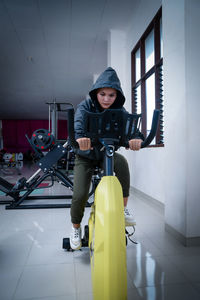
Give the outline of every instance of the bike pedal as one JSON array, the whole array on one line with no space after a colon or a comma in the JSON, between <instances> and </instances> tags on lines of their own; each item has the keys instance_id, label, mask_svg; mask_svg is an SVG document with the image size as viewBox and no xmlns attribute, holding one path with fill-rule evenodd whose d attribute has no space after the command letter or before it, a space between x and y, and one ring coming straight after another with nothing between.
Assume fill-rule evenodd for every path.
<instances>
[{"instance_id":1,"label":"bike pedal","mask_svg":"<svg viewBox=\"0 0 200 300\"><path fill-rule=\"evenodd\" d=\"M132 225L133 231L134 232L129 233L131 232L127 232L129 231L125 228L126 243L126 246L128 244L128 240L135 244L137 244L139 243L135 241L130 238L134 235L135 231L135 227L133 226Z\"/></svg>"},{"instance_id":2,"label":"bike pedal","mask_svg":"<svg viewBox=\"0 0 200 300\"><path fill-rule=\"evenodd\" d=\"M88 240L83 238L81 241L82 241L82 247L88 247Z\"/></svg>"},{"instance_id":3,"label":"bike pedal","mask_svg":"<svg viewBox=\"0 0 200 300\"><path fill-rule=\"evenodd\" d=\"M71 248L70 243L70 239L68 238L63 238L63 241L62 248L68 251L68 252L72 252L75 251Z\"/></svg>"}]
</instances>

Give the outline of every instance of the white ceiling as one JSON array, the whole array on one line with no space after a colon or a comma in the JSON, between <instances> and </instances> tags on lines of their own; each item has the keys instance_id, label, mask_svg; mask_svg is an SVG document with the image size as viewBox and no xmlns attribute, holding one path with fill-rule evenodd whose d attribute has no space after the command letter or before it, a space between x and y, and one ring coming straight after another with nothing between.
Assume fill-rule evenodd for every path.
<instances>
[{"instance_id":1,"label":"white ceiling","mask_svg":"<svg viewBox=\"0 0 200 300\"><path fill-rule=\"evenodd\" d=\"M38 0L0 0L0 39L1 43L0 50L0 119L48 119L48 107L46 102L51 102L55 99L59 102L70 102L75 105L85 98L93 82L93 74L100 74L107 66L107 36L110 29L126 29L130 22L136 0Z\"/></svg>"}]
</instances>

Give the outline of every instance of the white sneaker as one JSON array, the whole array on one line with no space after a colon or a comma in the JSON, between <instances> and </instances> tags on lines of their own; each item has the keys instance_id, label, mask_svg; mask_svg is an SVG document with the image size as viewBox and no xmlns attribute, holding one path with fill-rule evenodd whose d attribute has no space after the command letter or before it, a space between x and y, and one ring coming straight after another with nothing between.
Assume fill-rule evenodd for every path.
<instances>
[{"instance_id":1,"label":"white sneaker","mask_svg":"<svg viewBox=\"0 0 200 300\"><path fill-rule=\"evenodd\" d=\"M80 249L82 245L81 240L81 227L77 228L74 228L72 225L72 231L70 235L70 245L73 250L78 250Z\"/></svg>"},{"instance_id":2,"label":"white sneaker","mask_svg":"<svg viewBox=\"0 0 200 300\"><path fill-rule=\"evenodd\" d=\"M125 226L132 226L136 225L136 222L133 216L134 215L131 215L128 209L128 208L125 207L124 210L125 222Z\"/></svg>"}]
</instances>

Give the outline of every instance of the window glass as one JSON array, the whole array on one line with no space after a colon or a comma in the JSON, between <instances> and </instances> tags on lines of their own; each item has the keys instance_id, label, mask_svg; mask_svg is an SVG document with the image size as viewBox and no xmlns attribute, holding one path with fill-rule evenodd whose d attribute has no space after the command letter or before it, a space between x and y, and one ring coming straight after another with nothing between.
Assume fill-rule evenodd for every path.
<instances>
[{"instance_id":1,"label":"window glass","mask_svg":"<svg viewBox=\"0 0 200 300\"><path fill-rule=\"evenodd\" d=\"M136 71L135 69L136 78L136 82L140 79L141 75L141 61L140 52L140 48L136 51L135 56L135 65Z\"/></svg>"},{"instance_id":2,"label":"window glass","mask_svg":"<svg viewBox=\"0 0 200 300\"><path fill-rule=\"evenodd\" d=\"M147 117L147 136L149 133L151 128L152 118L153 116L153 112L155 108L155 73L154 73L146 80L145 85L146 83L146 99ZM151 143L155 144L155 141Z\"/></svg>"},{"instance_id":3,"label":"window glass","mask_svg":"<svg viewBox=\"0 0 200 300\"><path fill-rule=\"evenodd\" d=\"M145 40L145 72L148 72L153 66L155 62L154 55L154 30L152 30Z\"/></svg>"},{"instance_id":4,"label":"window glass","mask_svg":"<svg viewBox=\"0 0 200 300\"><path fill-rule=\"evenodd\" d=\"M137 104L137 114L140 114L141 112L141 85L139 85L136 89Z\"/></svg>"},{"instance_id":5,"label":"window glass","mask_svg":"<svg viewBox=\"0 0 200 300\"><path fill-rule=\"evenodd\" d=\"M161 7L133 49L131 53L132 77L131 84L132 82L131 88L133 100L132 108L134 113L142 114L142 118L141 123L142 123L141 130L144 136L148 136L149 132L150 132L154 108L159 109L160 112L158 129L155 138L151 144L153 146L164 146L164 97L163 74L163 43L162 20L162 9Z\"/></svg>"},{"instance_id":6,"label":"window glass","mask_svg":"<svg viewBox=\"0 0 200 300\"><path fill-rule=\"evenodd\" d=\"M162 27L162 17L160 20L160 51L161 59L163 56L163 42Z\"/></svg>"}]
</instances>

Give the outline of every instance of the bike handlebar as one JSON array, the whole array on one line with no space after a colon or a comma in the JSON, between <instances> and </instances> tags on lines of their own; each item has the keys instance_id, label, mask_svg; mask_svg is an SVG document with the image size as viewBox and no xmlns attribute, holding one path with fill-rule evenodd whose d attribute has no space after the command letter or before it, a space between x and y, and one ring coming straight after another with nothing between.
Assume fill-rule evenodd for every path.
<instances>
[{"instance_id":1,"label":"bike handlebar","mask_svg":"<svg viewBox=\"0 0 200 300\"><path fill-rule=\"evenodd\" d=\"M158 125L159 117L159 110L155 109L153 115L152 123L150 132L146 139L142 142L141 147L142 148L146 147L151 143L154 138L155 137ZM80 147L75 139L74 124L74 109L72 108L68 110L68 125L69 143L70 143L72 147L76 148ZM139 117L141 117L141 115L131 114L133 115L123 112L129 116L131 116L138 120ZM122 144L118 144L121 146L127 147L128 145L124 138ZM96 114L89 113L87 114L94 115ZM110 110L106 110L107 112ZM136 129L135 127L135 131L136 133Z\"/></svg>"},{"instance_id":2,"label":"bike handlebar","mask_svg":"<svg viewBox=\"0 0 200 300\"><path fill-rule=\"evenodd\" d=\"M150 132L146 139L142 142L141 147L142 148L147 147L152 141L156 135L158 124L159 119L159 115L160 111L157 109L155 109L153 115L152 121L151 128Z\"/></svg>"}]
</instances>

